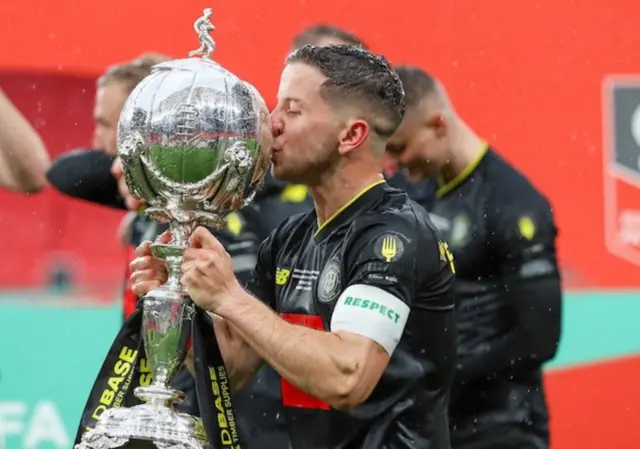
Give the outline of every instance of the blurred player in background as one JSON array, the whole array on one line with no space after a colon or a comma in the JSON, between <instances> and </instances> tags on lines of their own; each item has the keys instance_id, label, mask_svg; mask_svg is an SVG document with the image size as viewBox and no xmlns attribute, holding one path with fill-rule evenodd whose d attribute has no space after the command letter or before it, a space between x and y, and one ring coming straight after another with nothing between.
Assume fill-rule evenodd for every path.
<instances>
[{"instance_id":1,"label":"blurred player in background","mask_svg":"<svg viewBox=\"0 0 640 449\"><path fill-rule=\"evenodd\" d=\"M41 190L46 184L45 173L50 163L49 155L39 135L20 112L12 103L2 90L0 90L0 186L15 191L25 193L35 193Z\"/></svg>"},{"instance_id":2,"label":"blurred player in background","mask_svg":"<svg viewBox=\"0 0 640 449\"><path fill-rule=\"evenodd\" d=\"M129 61L112 66L98 79L93 113L94 125L92 149L80 149L68 152L55 159L47 173L47 177L52 186L61 192L72 197L115 208L134 210L141 204L136 201L125 204L125 199L119 194L117 180L110 174L117 154L116 141L119 116L126 100L131 92L140 81L149 74L153 66L170 58L164 55L149 53Z\"/></svg>"},{"instance_id":3,"label":"blurred player in background","mask_svg":"<svg viewBox=\"0 0 640 449\"><path fill-rule=\"evenodd\" d=\"M326 24L317 24L303 30L293 38L291 52L306 45L323 46L332 45L353 45L368 49L368 46L359 38L350 32L335 26Z\"/></svg>"},{"instance_id":4,"label":"blurred player in background","mask_svg":"<svg viewBox=\"0 0 640 449\"><path fill-rule=\"evenodd\" d=\"M548 414L542 380L542 364L555 356L559 340L561 325L561 284L557 264L555 242L557 233L550 203L521 173L504 160L457 115L442 85L434 78L417 68L398 67L397 72L402 80L406 95L407 109L403 123L387 145L387 151L414 182L429 178L438 186L434 196L423 204L438 227L444 232L455 258L458 301L458 364L451 405L452 445L453 449L541 449L549 446Z\"/></svg>"}]
</instances>

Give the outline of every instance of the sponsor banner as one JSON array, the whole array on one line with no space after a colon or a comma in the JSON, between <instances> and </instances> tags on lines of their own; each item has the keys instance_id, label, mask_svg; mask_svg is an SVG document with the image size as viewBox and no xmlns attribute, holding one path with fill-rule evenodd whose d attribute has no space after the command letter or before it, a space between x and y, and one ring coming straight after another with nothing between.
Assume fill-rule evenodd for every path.
<instances>
[{"instance_id":1,"label":"sponsor banner","mask_svg":"<svg viewBox=\"0 0 640 449\"><path fill-rule=\"evenodd\" d=\"M635 76L616 76L606 78L603 85L604 137L604 164L605 238L608 250L614 255L640 267L640 75Z\"/></svg>"}]
</instances>

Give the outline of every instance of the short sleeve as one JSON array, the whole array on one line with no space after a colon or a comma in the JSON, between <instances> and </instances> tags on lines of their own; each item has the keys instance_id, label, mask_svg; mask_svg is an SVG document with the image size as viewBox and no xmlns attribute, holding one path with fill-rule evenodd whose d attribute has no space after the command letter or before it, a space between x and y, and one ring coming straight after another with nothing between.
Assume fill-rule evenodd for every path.
<instances>
[{"instance_id":1,"label":"short sleeve","mask_svg":"<svg viewBox=\"0 0 640 449\"><path fill-rule=\"evenodd\" d=\"M54 188L62 193L72 197L110 207L127 210L124 201L118 191L117 182L110 172L115 158L103 151L93 150L76 150L64 154L54 159L46 174L48 181Z\"/></svg>"},{"instance_id":2,"label":"short sleeve","mask_svg":"<svg viewBox=\"0 0 640 449\"><path fill-rule=\"evenodd\" d=\"M559 275L557 266L556 249L555 245L557 234L552 208L546 199L530 187L521 191L503 192L496 193L488 203L486 213L488 218L490 241L490 247L503 276L527 279Z\"/></svg>"},{"instance_id":3,"label":"short sleeve","mask_svg":"<svg viewBox=\"0 0 640 449\"><path fill-rule=\"evenodd\" d=\"M344 271L346 275L345 289L338 299L331 320L331 330L351 332L367 337L379 343L391 355L402 336L412 305L425 276L429 276L433 266L440 266L439 255L435 249L431 255L425 252L430 240L434 240L433 233L428 228L420 226L416 218L396 217L390 214L388 217L382 216L380 221L366 225L354 225L353 236L346 246L343 262Z\"/></svg>"},{"instance_id":4,"label":"short sleeve","mask_svg":"<svg viewBox=\"0 0 640 449\"><path fill-rule=\"evenodd\" d=\"M417 247L419 243L417 233L410 225L399 220L385 220L387 221L363 229L347 248L345 256L345 265L347 269L347 287L354 285L365 285L381 289L397 298L410 307L415 291L416 280L414 274L417 262Z\"/></svg>"}]
</instances>

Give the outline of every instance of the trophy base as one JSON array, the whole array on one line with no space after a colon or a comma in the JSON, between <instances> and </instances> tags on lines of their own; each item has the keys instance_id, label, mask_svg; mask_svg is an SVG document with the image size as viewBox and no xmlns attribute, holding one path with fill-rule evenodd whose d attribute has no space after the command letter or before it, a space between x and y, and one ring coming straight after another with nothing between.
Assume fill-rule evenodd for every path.
<instances>
[{"instance_id":1,"label":"trophy base","mask_svg":"<svg viewBox=\"0 0 640 449\"><path fill-rule=\"evenodd\" d=\"M116 448L143 449L151 448L164 449L214 449L209 444L200 419L187 414L179 413L165 406L149 404L142 404L129 408L113 408L106 411L102 414L95 428L83 435L80 443L75 445L74 449L112 449Z\"/></svg>"}]
</instances>

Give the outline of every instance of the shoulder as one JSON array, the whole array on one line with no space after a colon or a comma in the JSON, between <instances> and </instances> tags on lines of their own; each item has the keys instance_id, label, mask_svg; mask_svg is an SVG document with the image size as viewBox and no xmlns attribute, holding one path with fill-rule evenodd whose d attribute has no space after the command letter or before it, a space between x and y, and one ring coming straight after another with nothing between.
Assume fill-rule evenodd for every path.
<instances>
[{"instance_id":1,"label":"shoulder","mask_svg":"<svg viewBox=\"0 0 640 449\"><path fill-rule=\"evenodd\" d=\"M531 213L552 215L552 206L548 198L533 184L529 178L518 169L498 155L492 152L492 157L487 168L487 181L491 186L487 205L494 209L487 212L502 214L514 211L522 212L530 209Z\"/></svg>"},{"instance_id":2,"label":"shoulder","mask_svg":"<svg viewBox=\"0 0 640 449\"><path fill-rule=\"evenodd\" d=\"M311 211L294 214L286 218L272 231L264 241L262 246L267 247L271 253L275 255L282 248L287 246L288 242L296 240L300 241L301 233L306 233L311 227L315 214Z\"/></svg>"},{"instance_id":3,"label":"shoulder","mask_svg":"<svg viewBox=\"0 0 640 449\"><path fill-rule=\"evenodd\" d=\"M499 157L495 157L493 162L489 168L488 177L491 181L491 187L485 207L485 214L491 235L491 241L508 242L515 247L543 242L551 246L557 234L553 208L547 197L535 187L527 177L514 167Z\"/></svg>"},{"instance_id":4,"label":"shoulder","mask_svg":"<svg viewBox=\"0 0 640 449\"><path fill-rule=\"evenodd\" d=\"M313 211L306 211L294 214L284 219L280 224L273 232L273 234L281 238L289 235L293 232L303 228L309 227L312 222L313 224L314 215L315 215Z\"/></svg>"},{"instance_id":5,"label":"shoulder","mask_svg":"<svg viewBox=\"0 0 640 449\"><path fill-rule=\"evenodd\" d=\"M358 239L367 234L394 232L399 233L411 239L435 237L436 231L425 209L416 202L410 199L407 193L393 188L389 188L378 203L368 211L360 216L353 222L351 235Z\"/></svg>"},{"instance_id":6,"label":"shoulder","mask_svg":"<svg viewBox=\"0 0 640 449\"><path fill-rule=\"evenodd\" d=\"M401 262L405 268L413 269L421 251L436 244L439 239L435 228L431 222L426 211L420 205L409 199L406 193L395 189L389 189L378 204L356 218L351 225L345 244L346 253L365 253L374 259L378 259L388 263L394 261Z\"/></svg>"}]
</instances>

